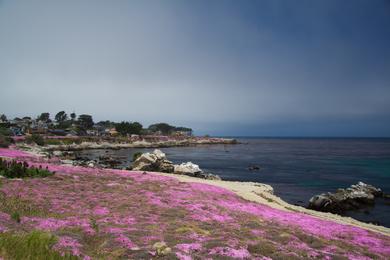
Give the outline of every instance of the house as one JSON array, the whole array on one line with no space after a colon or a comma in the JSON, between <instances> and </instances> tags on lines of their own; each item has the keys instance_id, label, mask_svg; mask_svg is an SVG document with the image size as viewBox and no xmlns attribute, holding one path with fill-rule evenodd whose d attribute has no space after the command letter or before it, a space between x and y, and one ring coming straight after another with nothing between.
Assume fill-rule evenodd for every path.
<instances>
[{"instance_id":1,"label":"house","mask_svg":"<svg viewBox=\"0 0 390 260\"><path fill-rule=\"evenodd\" d=\"M88 129L87 131L86 129L86 134L90 136L98 136L98 132L99 134L98 130L94 129Z\"/></svg>"},{"instance_id":2,"label":"house","mask_svg":"<svg viewBox=\"0 0 390 260\"><path fill-rule=\"evenodd\" d=\"M179 136L188 137L192 136L192 130L182 130L180 131L176 131L172 132L172 135L175 136Z\"/></svg>"},{"instance_id":3,"label":"house","mask_svg":"<svg viewBox=\"0 0 390 260\"><path fill-rule=\"evenodd\" d=\"M115 129L117 128L112 128L108 129L108 132L110 136L116 136L120 133Z\"/></svg>"},{"instance_id":4,"label":"house","mask_svg":"<svg viewBox=\"0 0 390 260\"><path fill-rule=\"evenodd\" d=\"M48 132L49 127L48 123L40 120L30 120L30 125L26 132L30 134L47 134Z\"/></svg>"}]
</instances>

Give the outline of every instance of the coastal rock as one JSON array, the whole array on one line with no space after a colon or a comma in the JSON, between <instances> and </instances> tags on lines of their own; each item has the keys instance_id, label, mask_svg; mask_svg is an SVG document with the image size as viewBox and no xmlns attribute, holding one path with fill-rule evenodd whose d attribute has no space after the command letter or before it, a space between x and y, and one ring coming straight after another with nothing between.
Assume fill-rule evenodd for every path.
<instances>
[{"instance_id":1,"label":"coastal rock","mask_svg":"<svg viewBox=\"0 0 390 260\"><path fill-rule=\"evenodd\" d=\"M53 151L53 155L59 157L63 155L63 152L61 151Z\"/></svg>"},{"instance_id":2,"label":"coastal rock","mask_svg":"<svg viewBox=\"0 0 390 260\"><path fill-rule=\"evenodd\" d=\"M161 160L158 165L158 168L160 172L170 173L174 172L174 166L172 162L168 160Z\"/></svg>"},{"instance_id":3,"label":"coastal rock","mask_svg":"<svg viewBox=\"0 0 390 260\"><path fill-rule=\"evenodd\" d=\"M260 167L256 165L252 165L247 168L249 171L259 171L260 169Z\"/></svg>"},{"instance_id":4,"label":"coastal rock","mask_svg":"<svg viewBox=\"0 0 390 260\"><path fill-rule=\"evenodd\" d=\"M202 173L197 176L194 177L197 177L210 180L222 180L220 176L214 174L208 173Z\"/></svg>"},{"instance_id":5,"label":"coastal rock","mask_svg":"<svg viewBox=\"0 0 390 260\"><path fill-rule=\"evenodd\" d=\"M137 158L133 163L131 169L135 171L152 171L170 173L181 174L199 178L214 180L221 180L220 176L209 173L206 173L201 170L199 166L191 162L183 163L179 165L174 165L171 161L167 160L166 155L160 150L156 149L151 153L144 153Z\"/></svg>"},{"instance_id":6,"label":"coastal rock","mask_svg":"<svg viewBox=\"0 0 390 260\"><path fill-rule=\"evenodd\" d=\"M99 159L99 164L109 166L107 167L113 168L117 168L121 163L121 161L109 156L100 156Z\"/></svg>"},{"instance_id":7,"label":"coastal rock","mask_svg":"<svg viewBox=\"0 0 390 260\"><path fill-rule=\"evenodd\" d=\"M191 162L187 162L179 165L175 165L174 168L174 172L179 174L194 175L198 173L199 173L203 172L198 165L194 164Z\"/></svg>"},{"instance_id":8,"label":"coastal rock","mask_svg":"<svg viewBox=\"0 0 390 260\"><path fill-rule=\"evenodd\" d=\"M174 171L174 167L172 162L166 159L166 155L161 151L157 149L150 153L144 153L141 155L133 162L132 169L136 171L153 171L170 173Z\"/></svg>"},{"instance_id":9,"label":"coastal rock","mask_svg":"<svg viewBox=\"0 0 390 260\"><path fill-rule=\"evenodd\" d=\"M175 165L174 168L174 173L179 174L188 175L188 176L200 178L212 180L221 180L221 178L217 175L215 175L210 173L206 173L201 170L199 166L191 162L187 162L179 165Z\"/></svg>"},{"instance_id":10,"label":"coastal rock","mask_svg":"<svg viewBox=\"0 0 390 260\"><path fill-rule=\"evenodd\" d=\"M363 208L367 206L375 203L375 198L383 196L383 192L380 189L362 182L357 183L359 184L353 185L346 189L339 189L334 193L325 193L318 195L312 197L309 202L308 208L316 210L321 211L336 213L341 213L348 210L354 210Z\"/></svg>"}]
</instances>

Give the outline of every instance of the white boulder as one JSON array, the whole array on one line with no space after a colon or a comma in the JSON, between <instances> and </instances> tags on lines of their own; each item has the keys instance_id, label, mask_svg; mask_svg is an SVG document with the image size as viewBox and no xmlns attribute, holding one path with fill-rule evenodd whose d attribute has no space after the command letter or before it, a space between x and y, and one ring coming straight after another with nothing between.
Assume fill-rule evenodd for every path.
<instances>
[{"instance_id":1,"label":"white boulder","mask_svg":"<svg viewBox=\"0 0 390 260\"><path fill-rule=\"evenodd\" d=\"M174 165L174 171L175 173L186 174L194 174L203 172L198 165L195 164L191 162L187 162L179 165Z\"/></svg>"}]
</instances>

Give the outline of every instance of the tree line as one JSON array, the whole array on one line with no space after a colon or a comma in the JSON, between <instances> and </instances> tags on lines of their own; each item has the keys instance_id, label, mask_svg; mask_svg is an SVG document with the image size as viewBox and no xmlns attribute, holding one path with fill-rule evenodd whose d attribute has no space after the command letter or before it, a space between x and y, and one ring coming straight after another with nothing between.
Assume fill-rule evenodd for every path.
<instances>
[{"instance_id":1,"label":"tree line","mask_svg":"<svg viewBox=\"0 0 390 260\"><path fill-rule=\"evenodd\" d=\"M100 127L109 128L115 128L118 133L122 135L128 135L135 134L139 135L145 133L160 133L164 135L169 135L175 132L179 131L186 132L192 134L192 129L187 127L178 127L165 123L158 123L150 125L146 130L141 123L137 122L131 122L125 121L119 122L114 122L107 120L105 121L100 121L96 123L96 126ZM71 113L68 115L65 111L61 111L54 115L55 124L53 124L52 128L63 129L68 129L75 125L79 129L83 130L87 130L92 129L95 124L92 116L87 114L82 114L77 117L76 113ZM37 116L36 120L46 123L50 124L54 122L50 118L50 113L44 112ZM7 117L3 113L0 118L3 122L7 121ZM23 119L31 120L31 117L23 117ZM22 120L19 118L15 118L15 120Z\"/></svg>"}]
</instances>

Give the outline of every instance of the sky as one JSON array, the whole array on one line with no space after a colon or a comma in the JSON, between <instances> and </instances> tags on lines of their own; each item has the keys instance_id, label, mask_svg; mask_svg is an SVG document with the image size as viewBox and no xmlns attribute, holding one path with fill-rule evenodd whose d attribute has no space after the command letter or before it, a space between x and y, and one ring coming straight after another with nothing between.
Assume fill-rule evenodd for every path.
<instances>
[{"instance_id":1,"label":"sky","mask_svg":"<svg viewBox=\"0 0 390 260\"><path fill-rule=\"evenodd\" d=\"M207 0L126 1L74 0L60 1L0 0L0 112L10 117L30 115L34 117L43 112L50 112L52 116L62 110L79 114L92 114L95 120L138 121L146 126L152 123L161 122L191 127L199 135L208 134L222 136L370 136L375 137L390 136L390 0L306 0L294 1L288 0L250 1Z\"/></svg>"}]
</instances>

